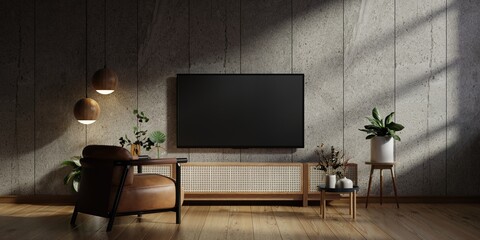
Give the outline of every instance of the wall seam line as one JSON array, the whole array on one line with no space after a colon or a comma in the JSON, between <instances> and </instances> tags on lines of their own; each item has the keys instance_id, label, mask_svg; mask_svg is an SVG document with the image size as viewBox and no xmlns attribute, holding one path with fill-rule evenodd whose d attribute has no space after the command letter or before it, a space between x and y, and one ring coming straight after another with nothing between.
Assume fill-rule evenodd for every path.
<instances>
[{"instance_id":1,"label":"wall seam line","mask_svg":"<svg viewBox=\"0 0 480 240\"><path fill-rule=\"evenodd\" d=\"M37 53L36 44L36 36L37 38L36 29L36 22L37 24L36 17L37 13L36 4L36 0L34 0L34 18L33 20L34 24L33 29L34 33L34 47L33 45L34 56L33 63L34 61L33 68L33 96L34 94L33 101L34 106L33 121L33 143L34 147L33 154L33 158L34 162L33 167L33 194L36 195L36 139L35 135L36 131L36 82L36 51Z\"/></svg>"},{"instance_id":2,"label":"wall seam line","mask_svg":"<svg viewBox=\"0 0 480 240\"><path fill-rule=\"evenodd\" d=\"M445 49L445 141L445 192L445 196L449 195L448 194L448 0L445 0L445 38L446 36L445 42L446 40Z\"/></svg>"}]
</instances>

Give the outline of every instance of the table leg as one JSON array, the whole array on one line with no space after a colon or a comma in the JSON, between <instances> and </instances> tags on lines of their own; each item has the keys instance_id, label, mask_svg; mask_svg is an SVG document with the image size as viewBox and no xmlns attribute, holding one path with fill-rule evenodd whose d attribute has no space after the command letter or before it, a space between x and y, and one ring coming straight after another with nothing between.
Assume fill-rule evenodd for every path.
<instances>
[{"instance_id":1,"label":"table leg","mask_svg":"<svg viewBox=\"0 0 480 240\"><path fill-rule=\"evenodd\" d=\"M367 193L366 204L366 208L368 208L368 204L370 191L371 187L372 177L374 170L373 166L372 165L370 173L368 186Z\"/></svg>"},{"instance_id":2,"label":"table leg","mask_svg":"<svg viewBox=\"0 0 480 240\"><path fill-rule=\"evenodd\" d=\"M353 191L353 212L352 216L353 214L353 219L357 218L356 217L356 196L357 198L356 194L356 191Z\"/></svg>"},{"instance_id":3,"label":"table leg","mask_svg":"<svg viewBox=\"0 0 480 240\"><path fill-rule=\"evenodd\" d=\"M391 173L392 179L394 190L395 198L397 206L398 209L399 207L398 197L397 194L396 179L394 169L394 167L393 167L390 169Z\"/></svg>"},{"instance_id":4,"label":"table leg","mask_svg":"<svg viewBox=\"0 0 480 240\"><path fill-rule=\"evenodd\" d=\"M384 204L383 203L383 169L380 169L380 205Z\"/></svg>"},{"instance_id":5,"label":"table leg","mask_svg":"<svg viewBox=\"0 0 480 240\"><path fill-rule=\"evenodd\" d=\"M321 198L322 196L322 218L325 219L326 213L326 195L325 190L323 190L321 196L322 194Z\"/></svg>"},{"instance_id":6,"label":"table leg","mask_svg":"<svg viewBox=\"0 0 480 240\"><path fill-rule=\"evenodd\" d=\"M353 213L353 196L351 192L349 194L350 201L349 208L349 214L352 215Z\"/></svg>"}]
</instances>

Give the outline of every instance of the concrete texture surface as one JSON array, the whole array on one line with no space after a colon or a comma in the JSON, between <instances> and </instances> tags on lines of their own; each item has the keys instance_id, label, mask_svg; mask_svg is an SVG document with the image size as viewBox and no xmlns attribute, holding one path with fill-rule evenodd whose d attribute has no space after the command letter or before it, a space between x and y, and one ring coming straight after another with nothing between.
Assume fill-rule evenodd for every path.
<instances>
[{"instance_id":1,"label":"concrete texture surface","mask_svg":"<svg viewBox=\"0 0 480 240\"><path fill-rule=\"evenodd\" d=\"M135 123L132 110L138 108L146 112L152 121L144 126L150 131L159 130L167 134L167 156L189 157L192 162L298 162L315 161L314 147L322 143L343 149L353 162L359 164L358 173L361 194L365 194L369 167L363 164L369 157L369 143L357 129L368 123L365 118L376 105L384 115L392 111L397 113L396 120L407 127L400 134L402 142L395 142L399 193L405 196L476 196L480 195L480 160L478 106L480 91L478 86L480 65L479 44L480 3L476 1L442 0L415 1L329 0L242 0L210 1L169 0L107 1L106 17L104 1L25 1L7 0L0 3L0 78L1 122L0 141L0 195L15 194L65 194L71 191L61 183L67 170L60 168L60 161L79 154L86 144L118 144L118 138L126 133L132 136L132 127ZM305 73L305 149L176 149L175 74L190 73ZM74 102L87 95L98 101L102 111L97 123L87 126L78 124L72 114ZM95 93L89 78L106 63L119 74L119 86L113 94L105 96ZM386 194L392 193L387 177ZM379 181L375 181L373 194L377 193Z\"/></svg>"}]
</instances>

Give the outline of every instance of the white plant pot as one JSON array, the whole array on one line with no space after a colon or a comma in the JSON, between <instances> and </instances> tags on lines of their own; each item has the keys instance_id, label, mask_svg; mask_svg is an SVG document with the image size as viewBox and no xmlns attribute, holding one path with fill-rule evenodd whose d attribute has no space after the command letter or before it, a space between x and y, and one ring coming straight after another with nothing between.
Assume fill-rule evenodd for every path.
<instances>
[{"instance_id":1,"label":"white plant pot","mask_svg":"<svg viewBox=\"0 0 480 240\"><path fill-rule=\"evenodd\" d=\"M371 162L380 163L393 163L394 161L394 140L392 137L382 136L376 136L371 139Z\"/></svg>"}]
</instances>

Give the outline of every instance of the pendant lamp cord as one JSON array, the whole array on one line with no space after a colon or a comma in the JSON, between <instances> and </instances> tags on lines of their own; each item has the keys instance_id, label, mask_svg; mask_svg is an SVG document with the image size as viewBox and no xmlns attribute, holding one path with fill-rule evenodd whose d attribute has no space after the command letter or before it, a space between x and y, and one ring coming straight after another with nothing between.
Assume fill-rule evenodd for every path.
<instances>
[{"instance_id":1,"label":"pendant lamp cord","mask_svg":"<svg viewBox=\"0 0 480 240\"><path fill-rule=\"evenodd\" d=\"M88 97L88 0L85 0L85 95L87 99Z\"/></svg>"},{"instance_id":2,"label":"pendant lamp cord","mask_svg":"<svg viewBox=\"0 0 480 240\"><path fill-rule=\"evenodd\" d=\"M107 64L107 30L107 0L104 0L104 68L106 68Z\"/></svg>"}]
</instances>

